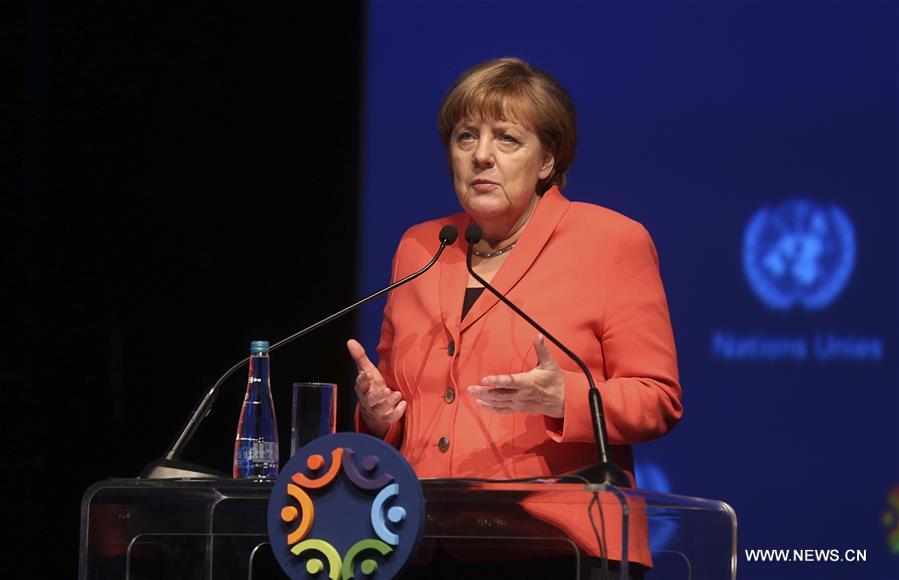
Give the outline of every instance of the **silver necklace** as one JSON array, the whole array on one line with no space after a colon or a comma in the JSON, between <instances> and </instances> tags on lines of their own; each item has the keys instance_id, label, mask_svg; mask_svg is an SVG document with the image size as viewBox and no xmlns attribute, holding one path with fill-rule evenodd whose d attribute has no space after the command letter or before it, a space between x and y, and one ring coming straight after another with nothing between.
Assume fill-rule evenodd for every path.
<instances>
[{"instance_id":1,"label":"silver necklace","mask_svg":"<svg viewBox=\"0 0 899 580\"><path fill-rule=\"evenodd\" d=\"M482 252L475 250L472 252L477 256L483 258L491 258L496 257L505 253L513 249L517 243L517 240L506 247L495 250L487 252Z\"/></svg>"}]
</instances>

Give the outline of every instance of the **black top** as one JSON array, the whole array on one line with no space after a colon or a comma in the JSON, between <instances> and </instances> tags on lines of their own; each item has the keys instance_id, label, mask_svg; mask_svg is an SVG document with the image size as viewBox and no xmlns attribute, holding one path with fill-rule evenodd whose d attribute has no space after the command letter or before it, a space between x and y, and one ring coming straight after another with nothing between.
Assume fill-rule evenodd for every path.
<instances>
[{"instance_id":1,"label":"black top","mask_svg":"<svg viewBox=\"0 0 899 580\"><path fill-rule=\"evenodd\" d=\"M463 320L478 298L483 292L485 288L483 287L467 287L465 293L462 312L462 318Z\"/></svg>"}]
</instances>

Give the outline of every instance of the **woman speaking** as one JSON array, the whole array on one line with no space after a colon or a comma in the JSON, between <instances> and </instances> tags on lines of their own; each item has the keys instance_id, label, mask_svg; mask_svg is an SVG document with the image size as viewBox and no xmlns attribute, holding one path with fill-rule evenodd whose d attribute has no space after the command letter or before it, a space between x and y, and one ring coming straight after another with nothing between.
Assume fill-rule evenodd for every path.
<instances>
[{"instance_id":1,"label":"woman speaking","mask_svg":"<svg viewBox=\"0 0 899 580\"><path fill-rule=\"evenodd\" d=\"M473 250L472 269L584 359L602 392L612 459L634 484L631 444L651 440L668 432L683 415L674 341L655 248L647 231L637 222L597 205L569 201L560 191L576 151L575 106L566 91L550 77L517 58L488 61L465 72L449 90L439 111L438 128L447 152L453 186L463 212L411 227L402 237L393 260L393 280L415 271L435 253L439 229L450 224L463 232L474 221L484 234ZM397 446L421 478L440 477L518 478L564 474L594 463L596 458L586 379L576 365L482 286L467 271L464 243L448 247L432 273L393 291L386 302L376 367L356 340L348 340L348 349L357 367L358 429Z\"/></svg>"}]
</instances>

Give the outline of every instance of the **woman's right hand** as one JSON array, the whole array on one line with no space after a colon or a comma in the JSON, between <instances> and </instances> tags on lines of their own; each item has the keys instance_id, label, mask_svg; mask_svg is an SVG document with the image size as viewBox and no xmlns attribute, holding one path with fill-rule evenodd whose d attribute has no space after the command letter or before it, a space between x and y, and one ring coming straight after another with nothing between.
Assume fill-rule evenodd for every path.
<instances>
[{"instance_id":1,"label":"woman's right hand","mask_svg":"<svg viewBox=\"0 0 899 580\"><path fill-rule=\"evenodd\" d=\"M394 423L402 418L407 407L407 402L402 399L402 394L389 388L386 384L381 374L368 358L362 345L354 339L350 339L347 343L347 348L357 367L358 372L355 383L355 390L359 404L361 416L371 434L383 438L390 424Z\"/></svg>"}]
</instances>

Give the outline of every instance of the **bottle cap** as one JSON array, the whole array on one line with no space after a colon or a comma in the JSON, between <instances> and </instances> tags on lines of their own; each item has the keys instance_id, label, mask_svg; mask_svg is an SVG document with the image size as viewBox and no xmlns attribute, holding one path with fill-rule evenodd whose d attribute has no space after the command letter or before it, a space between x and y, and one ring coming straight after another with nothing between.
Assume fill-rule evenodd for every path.
<instances>
[{"instance_id":1,"label":"bottle cap","mask_svg":"<svg viewBox=\"0 0 899 580\"><path fill-rule=\"evenodd\" d=\"M251 353L252 354L268 353L270 345L268 341L252 341L250 345Z\"/></svg>"}]
</instances>

